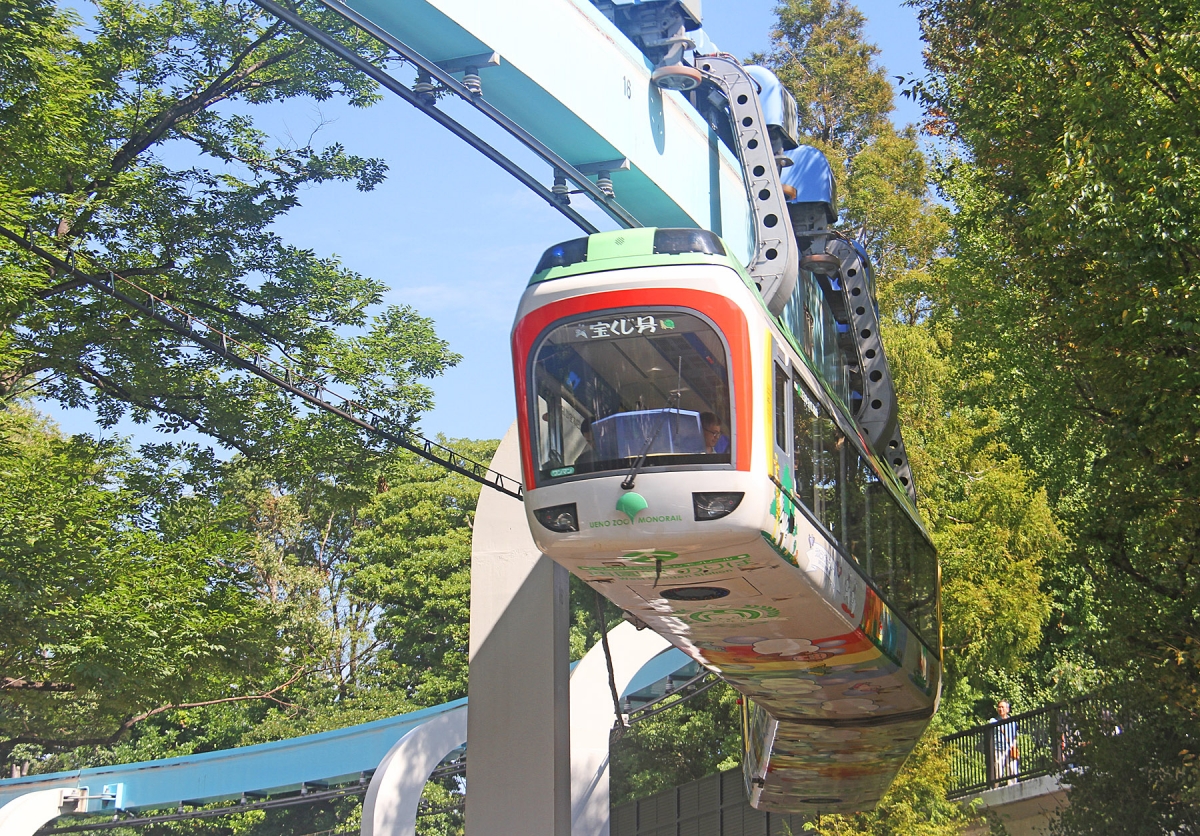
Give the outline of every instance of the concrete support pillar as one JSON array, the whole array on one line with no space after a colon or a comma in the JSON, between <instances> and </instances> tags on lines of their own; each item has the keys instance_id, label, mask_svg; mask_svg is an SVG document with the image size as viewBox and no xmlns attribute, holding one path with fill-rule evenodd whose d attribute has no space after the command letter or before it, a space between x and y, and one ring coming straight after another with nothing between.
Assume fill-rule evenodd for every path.
<instances>
[{"instance_id":1,"label":"concrete support pillar","mask_svg":"<svg viewBox=\"0 0 1200 836\"><path fill-rule=\"evenodd\" d=\"M52 789L29 792L10 801L0 807L0 836L32 836L43 826L52 821L64 812L79 810L80 798L86 797L86 788L80 789Z\"/></svg>"},{"instance_id":2,"label":"concrete support pillar","mask_svg":"<svg viewBox=\"0 0 1200 836\"><path fill-rule=\"evenodd\" d=\"M569 721L568 572L540 554L531 539L521 501L484 488L476 512L473 537L470 628L468 793L467 836L570 836L571 806ZM515 423L500 445L491 467L504 474L520 474L519 451Z\"/></svg>"},{"instance_id":3,"label":"concrete support pillar","mask_svg":"<svg viewBox=\"0 0 1200 836\"><path fill-rule=\"evenodd\" d=\"M577 665L570 678L571 726L572 836L610 836L609 752L610 732L616 719L608 677L607 663L601 644L597 643ZM609 633L609 643L613 661L615 683L619 694L623 694L644 665L671 646L667 640L650 630L637 631L630 623L621 623Z\"/></svg>"},{"instance_id":4,"label":"concrete support pillar","mask_svg":"<svg viewBox=\"0 0 1200 836\"><path fill-rule=\"evenodd\" d=\"M364 800L360 836L416 836L416 820L420 798L431 773L448 754L463 745L467 738L467 705L461 705L407 732L385 756L374 773Z\"/></svg>"}]
</instances>

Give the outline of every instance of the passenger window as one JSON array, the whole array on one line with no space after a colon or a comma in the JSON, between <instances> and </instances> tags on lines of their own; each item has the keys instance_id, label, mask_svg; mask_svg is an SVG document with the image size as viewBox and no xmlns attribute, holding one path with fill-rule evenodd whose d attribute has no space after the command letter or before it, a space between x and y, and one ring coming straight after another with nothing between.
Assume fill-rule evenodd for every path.
<instances>
[{"instance_id":1,"label":"passenger window","mask_svg":"<svg viewBox=\"0 0 1200 836\"><path fill-rule=\"evenodd\" d=\"M868 459L844 435L836 423L803 382L796 380L791 391L793 455L796 498L810 509L848 555L853 557L877 586L890 606L902 615L932 646L937 644L936 554L883 482Z\"/></svg>"},{"instance_id":2,"label":"passenger window","mask_svg":"<svg viewBox=\"0 0 1200 836\"><path fill-rule=\"evenodd\" d=\"M819 416L819 406L806 392L801 382L797 381L792 391L793 405L793 456L796 492L799 499L810 508L815 508L816 497L814 492L816 485L814 465L814 446L815 424Z\"/></svg>"},{"instance_id":3,"label":"passenger window","mask_svg":"<svg viewBox=\"0 0 1200 836\"><path fill-rule=\"evenodd\" d=\"M840 495L843 483L845 440L835 422L822 411L815 425L816 431L814 435L815 506L813 510L829 530L840 540L843 532L843 523L841 510Z\"/></svg>"},{"instance_id":4,"label":"passenger window","mask_svg":"<svg viewBox=\"0 0 1200 836\"><path fill-rule=\"evenodd\" d=\"M868 461L862 458L854 447L847 445L847 474L846 487L842 495L845 506L846 527L844 536L846 549L870 572L872 545L870 523L870 493L872 485L878 481Z\"/></svg>"},{"instance_id":5,"label":"passenger window","mask_svg":"<svg viewBox=\"0 0 1200 836\"><path fill-rule=\"evenodd\" d=\"M775 421L775 445L785 452L788 448L787 404L788 406L789 374L777 362L774 366L774 399Z\"/></svg>"}]
</instances>

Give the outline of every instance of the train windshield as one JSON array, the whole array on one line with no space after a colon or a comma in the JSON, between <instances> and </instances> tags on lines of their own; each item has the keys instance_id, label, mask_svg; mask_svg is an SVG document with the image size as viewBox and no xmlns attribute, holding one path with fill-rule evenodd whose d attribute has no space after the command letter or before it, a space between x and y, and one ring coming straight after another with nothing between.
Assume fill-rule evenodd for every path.
<instances>
[{"instance_id":1,"label":"train windshield","mask_svg":"<svg viewBox=\"0 0 1200 836\"><path fill-rule=\"evenodd\" d=\"M537 465L543 479L625 469L645 453L645 467L723 464L731 463L732 438L727 351L716 329L699 315L667 310L626 310L574 319L554 327L537 348L533 368L532 436L536 445Z\"/></svg>"}]
</instances>

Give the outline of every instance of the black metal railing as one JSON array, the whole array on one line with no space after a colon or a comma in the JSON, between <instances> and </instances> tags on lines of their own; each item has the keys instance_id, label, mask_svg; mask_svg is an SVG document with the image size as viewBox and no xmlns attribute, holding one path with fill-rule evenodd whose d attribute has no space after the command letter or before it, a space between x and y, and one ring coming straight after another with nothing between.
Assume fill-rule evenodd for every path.
<instances>
[{"instance_id":1,"label":"black metal railing","mask_svg":"<svg viewBox=\"0 0 1200 836\"><path fill-rule=\"evenodd\" d=\"M1048 706L945 736L941 741L951 752L951 785L947 797L958 798L1019 781L1052 774L1073 766L1073 754L1082 743L1082 729L1093 727L1094 721L1113 716L1111 710L1100 706L1089 697L1070 702ZM1116 734L1120 725L1113 725Z\"/></svg>"}]
</instances>

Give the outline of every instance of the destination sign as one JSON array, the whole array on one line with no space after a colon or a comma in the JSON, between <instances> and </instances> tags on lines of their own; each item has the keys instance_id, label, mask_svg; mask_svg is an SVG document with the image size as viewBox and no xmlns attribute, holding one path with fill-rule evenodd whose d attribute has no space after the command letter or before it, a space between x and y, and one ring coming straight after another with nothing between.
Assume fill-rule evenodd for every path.
<instances>
[{"instance_id":1,"label":"destination sign","mask_svg":"<svg viewBox=\"0 0 1200 836\"><path fill-rule=\"evenodd\" d=\"M566 326L570 342L611 339L639 335L648 335L673 330L677 327L673 319L659 317L652 315L639 315L635 314L597 320L574 323Z\"/></svg>"}]
</instances>

